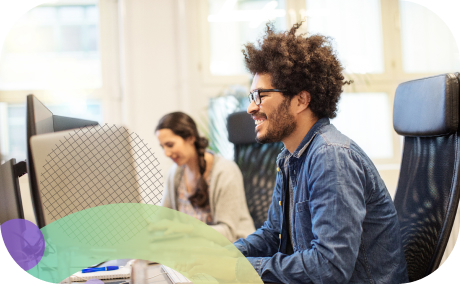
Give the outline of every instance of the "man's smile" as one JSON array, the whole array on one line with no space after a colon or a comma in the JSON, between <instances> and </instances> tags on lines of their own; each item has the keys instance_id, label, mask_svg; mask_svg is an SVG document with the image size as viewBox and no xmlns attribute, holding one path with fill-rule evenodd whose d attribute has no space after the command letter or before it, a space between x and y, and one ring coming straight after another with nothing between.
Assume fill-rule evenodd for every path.
<instances>
[{"instance_id":1,"label":"man's smile","mask_svg":"<svg viewBox=\"0 0 460 284\"><path fill-rule=\"evenodd\" d=\"M256 130L260 128L261 126L267 119L265 116L253 116L253 118L255 122L256 128L255 126Z\"/></svg>"}]
</instances>

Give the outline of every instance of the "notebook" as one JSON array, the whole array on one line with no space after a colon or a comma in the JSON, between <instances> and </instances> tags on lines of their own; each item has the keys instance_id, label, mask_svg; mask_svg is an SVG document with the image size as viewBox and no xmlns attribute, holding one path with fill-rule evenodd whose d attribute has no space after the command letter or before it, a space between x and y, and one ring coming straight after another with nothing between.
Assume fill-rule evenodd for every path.
<instances>
[{"instance_id":1,"label":"notebook","mask_svg":"<svg viewBox=\"0 0 460 284\"><path fill-rule=\"evenodd\" d=\"M80 271L70 276L70 280L73 282L84 282L91 279L95 279L106 280L115 279L130 278L131 274L131 264L121 267L117 270L107 271L94 272L88 273L83 273Z\"/></svg>"},{"instance_id":2,"label":"notebook","mask_svg":"<svg viewBox=\"0 0 460 284\"><path fill-rule=\"evenodd\" d=\"M162 269L167 275L173 284L193 284L193 282L178 272L164 265L161 265ZM219 283L216 279L211 276L204 274L196 274L192 280L197 282L211 284L217 284Z\"/></svg>"}]
</instances>

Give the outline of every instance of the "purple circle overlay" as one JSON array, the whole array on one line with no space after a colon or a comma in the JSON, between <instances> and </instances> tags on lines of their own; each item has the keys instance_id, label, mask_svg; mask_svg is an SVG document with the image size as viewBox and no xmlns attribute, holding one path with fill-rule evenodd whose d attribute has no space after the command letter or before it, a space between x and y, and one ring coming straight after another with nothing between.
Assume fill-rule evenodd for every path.
<instances>
[{"instance_id":1,"label":"purple circle overlay","mask_svg":"<svg viewBox=\"0 0 460 284\"><path fill-rule=\"evenodd\" d=\"M0 227L2 236L6 247L12 257L21 268L25 270L28 270L36 266L44 255L45 243L43 235L37 226L28 220L20 219L13 219L3 223Z\"/></svg>"},{"instance_id":2,"label":"purple circle overlay","mask_svg":"<svg viewBox=\"0 0 460 284\"><path fill-rule=\"evenodd\" d=\"M104 282L98 279L91 279L87 281L84 283L97 284L104 284Z\"/></svg>"}]
</instances>

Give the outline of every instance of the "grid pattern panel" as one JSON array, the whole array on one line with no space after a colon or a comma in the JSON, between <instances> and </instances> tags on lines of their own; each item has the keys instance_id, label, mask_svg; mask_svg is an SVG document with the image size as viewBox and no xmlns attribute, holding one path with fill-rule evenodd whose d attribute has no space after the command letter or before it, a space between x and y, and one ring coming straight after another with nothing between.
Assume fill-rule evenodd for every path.
<instances>
[{"instance_id":1,"label":"grid pattern panel","mask_svg":"<svg viewBox=\"0 0 460 284\"><path fill-rule=\"evenodd\" d=\"M142 203L159 205L162 195L162 176L159 169L159 163L151 150L136 133L130 133L123 127L110 126L106 124L101 127L89 127L79 129L69 134L53 148L52 152L48 155L40 182L40 190L44 209L49 217L48 223L82 210L102 205L122 203ZM113 210L104 214L109 214L105 223L108 228L91 228L91 218L101 218L101 216L80 215L76 218L68 217L66 221L61 223L62 229L71 237L83 242L90 242L94 244L116 242L121 239L113 236L102 236L96 239L86 239L88 230L110 231L112 221L117 220L117 224L123 223L125 229L118 232L123 234L122 239L129 239L136 235L145 225L138 222L133 222L132 216L140 212L130 212L138 207L121 207L123 210Z\"/></svg>"}]
</instances>

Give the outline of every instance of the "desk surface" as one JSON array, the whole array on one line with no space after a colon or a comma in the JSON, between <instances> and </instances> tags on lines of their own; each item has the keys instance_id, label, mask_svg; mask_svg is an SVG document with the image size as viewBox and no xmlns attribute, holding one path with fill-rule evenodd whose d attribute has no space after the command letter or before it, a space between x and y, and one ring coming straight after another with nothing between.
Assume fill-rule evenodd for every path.
<instances>
[{"instance_id":1,"label":"desk surface","mask_svg":"<svg viewBox=\"0 0 460 284\"><path fill-rule=\"evenodd\" d=\"M170 281L170 280L166 274L160 274L164 272L161 269L161 264L150 264L148 267L148 277L152 277L156 275L158 275L157 277L147 280L147 284L175 284ZM120 279L116 280L107 280L103 281L104 283L109 284L119 284L123 283L128 284L126 283L132 284L130 280L131 279ZM72 284L81 284L85 282L83 282L72 282ZM278 284L276 283L271 283L272 284ZM264 282L265 283L270 284L270 283Z\"/></svg>"}]
</instances>

